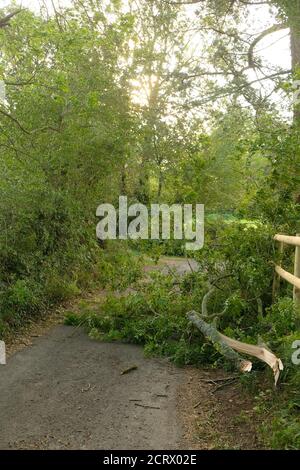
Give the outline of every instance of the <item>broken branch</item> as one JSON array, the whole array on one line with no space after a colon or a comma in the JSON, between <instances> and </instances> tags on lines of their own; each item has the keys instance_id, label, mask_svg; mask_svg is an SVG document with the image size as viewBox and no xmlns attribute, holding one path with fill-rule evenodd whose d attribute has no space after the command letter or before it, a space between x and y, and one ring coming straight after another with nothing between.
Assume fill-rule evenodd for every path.
<instances>
[{"instance_id":1,"label":"broken branch","mask_svg":"<svg viewBox=\"0 0 300 470\"><path fill-rule=\"evenodd\" d=\"M139 403L135 403L135 405L140 407L154 409L160 409L160 407L158 406L146 405Z\"/></svg>"},{"instance_id":2,"label":"broken branch","mask_svg":"<svg viewBox=\"0 0 300 470\"><path fill-rule=\"evenodd\" d=\"M188 318L206 337L212 341L217 350L228 359L234 363L237 368L243 372L250 372L252 368L252 362L243 360L236 351L256 357L266 363L272 369L274 374L275 386L277 384L281 370L283 370L283 365L281 359L276 357L273 353L264 347L254 345L241 342L228 337L217 331L214 326L204 321L197 312L193 311L187 313Z\"/></svg>"},{"instance_id":3,"label":"broken branch","mask_svg":"<svg viewBox=\"0 0 300 470\"><path fill-rule=\"evenodd\" d=\"M124 375L129 373L137 369L138 367L135 365L132 366L126 369L121 372L121 375Z\"/></svg>"},{"instance_id":4,"label":"broken branch","mask_svg":"<svg viewBox=\"0 0 300 470\"><path fill-rule=\"evenodd\" d=\"M247 372L251 371L252 367L252 363L250 361L246 361L237 354L224 340L214 326L204 321L197 312L191 311L187 313L188 319L208 338L211 340L214 345L228 360L232 361L239 370L243 372Z\"/></svg>"},{"instance_id":5,"label":"broken branch","mask_svg":"<svg viewBox=\"0 0 300 470\"><path fill-rule=\"evenodd\" d=\"M259 359L269 365L269 366L273 371L274 375L275 385L276 385L279 378L280 372L283 368L283 365L281 359L276 357L273 353L264 347L249 344L238 341L230 338L220 333L220 336L224 342L225 341L228 346L242 353L248 354L253 356Z\"/></svg>"}]
</instances>

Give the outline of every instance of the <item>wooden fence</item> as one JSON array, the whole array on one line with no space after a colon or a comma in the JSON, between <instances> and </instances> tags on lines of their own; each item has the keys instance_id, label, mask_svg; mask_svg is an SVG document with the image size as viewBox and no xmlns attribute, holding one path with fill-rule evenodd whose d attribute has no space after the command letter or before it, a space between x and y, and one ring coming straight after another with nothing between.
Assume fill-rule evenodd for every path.
<instances>
[{"instance_id":1,"label":"wooden fence","mask_svg":"<svg viewBox=\"0 0 300 470\"><path fill-rule=\"evenodd\" d=\"M275 265L275 275L273 285L273 298L274 300L279 289L280 283L280 278L282 278L294 286L293 294L293 298L295 303L300 306L300 234L297 234L297 236L289 236L277 234L274 238L274 240L280 243L280 253L283 254L285 244L295 246L295 255L294 270L294 274L292 274L283 269L280 265Z\"/></svg>"}]
</instances>

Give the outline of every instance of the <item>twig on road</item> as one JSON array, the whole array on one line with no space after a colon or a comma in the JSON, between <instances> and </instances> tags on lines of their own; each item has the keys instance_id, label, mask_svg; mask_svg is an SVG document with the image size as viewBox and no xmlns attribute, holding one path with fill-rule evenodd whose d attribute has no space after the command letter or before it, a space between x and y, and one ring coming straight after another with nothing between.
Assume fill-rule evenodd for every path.
<instances>
[{"instance_id":1,"label":"twig on road","mask_svg":"<svg viewBox=\"0 0 300 470\"><path fill-rule=\"evenodd\" d=\"M139 403L135 403L136 406L139 406L145 408L156 409L160 409L160 407L158 406L146 405Z\"/></svg>"}]
</instances>

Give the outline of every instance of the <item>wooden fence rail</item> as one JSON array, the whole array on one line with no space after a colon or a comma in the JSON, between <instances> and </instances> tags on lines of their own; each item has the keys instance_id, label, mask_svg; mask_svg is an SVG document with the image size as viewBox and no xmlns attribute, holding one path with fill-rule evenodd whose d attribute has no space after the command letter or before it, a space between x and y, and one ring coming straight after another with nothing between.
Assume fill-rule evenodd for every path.
<instances>
[{"instance_id":1,"label":"wooden fence rail","mask_svg":"<svg viewBox=\"0 0 300 470\"><path fill-rule=\"evenodd\" d=\"M291 236L281 235L277 234L276 236L275 234L274 240L290 245L297 246L299 247L300 245L300 236Z\"/></svg>"},{"instance_id":2,"label":"wooden fence rail","mask_svg":"<svg viewBox=\"0 0 300 470\"><path fill-rule=\"evenodd\" d=\"M293 296L294 302L300 307L300 235L295 236L291 236L276 234L274 240L280 242L280 252L282 255L284 248L284 244L295 246L295 252L294 275L286 271L280 266L276 264L275 271L276 273L274 278L273 287L273 298L275 298L277 293L279 289L280 282L280 278L282 278L294 286Z\"/></svg>"}]
</instances>

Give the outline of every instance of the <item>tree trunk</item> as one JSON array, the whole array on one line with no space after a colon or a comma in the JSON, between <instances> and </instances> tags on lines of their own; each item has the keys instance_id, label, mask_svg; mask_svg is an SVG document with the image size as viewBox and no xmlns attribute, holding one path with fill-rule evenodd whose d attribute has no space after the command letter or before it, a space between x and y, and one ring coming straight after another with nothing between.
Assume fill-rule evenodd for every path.
<instances>
[{"instance_id":1,"label":"tree trunk","mask_svg":"<svg viewBox=\"0 0 300 470\"><path fill-rule=\"evenodd\" d=\"M288 16L290 27L291 48L292 64L292 68L294 75L294 80L300 81L300 0L292 0L291 4L288 8ZM295 99L294 110L294 121L296 125L300 125L300 98L299 93L300 87L300 83L297 83L297 99Z\"/></svg>"}]
</instances>

